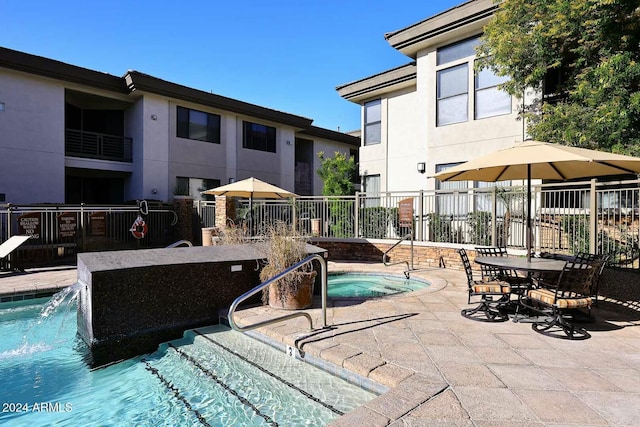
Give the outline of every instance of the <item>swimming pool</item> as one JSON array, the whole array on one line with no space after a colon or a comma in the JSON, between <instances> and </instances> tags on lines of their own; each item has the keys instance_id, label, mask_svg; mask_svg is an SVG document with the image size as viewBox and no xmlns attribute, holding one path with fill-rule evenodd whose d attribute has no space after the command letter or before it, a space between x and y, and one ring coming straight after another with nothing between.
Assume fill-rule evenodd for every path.
<instances>
[{"instance_id":1,"label":"swimming pool","mask_svg":"<svg viewBox=\"0 0 640 427\"><path fill-rule=\"evenodd\" d=\"M417 279L408 279L399 276L375 274L353 273L332 273L328 275L328 288L327 292L328 296L333 298L342 297L375 297L391 295L399 293L410 292L430 286L429 282Z\"/></svg>"},{"instance_id":2,"label":"swimming pool","mask_svg":"<svg viewBox=\"0 0 640 427\"><path fill-rule=\"evenodd\" d=\"M375 397L372 393L306 363L286 356L284 352L220 325L188 331L183 338L163 344L156 352L92 371L84 361L86 346L77 336L76 303L68 296L47 316L40 316L46 301L40 300L0 305L0 373L3 383L0 389L0 424L6 423L15 426L55 425L68 426L107 425L140 426L173 425L318 426L323 425Z\"/></svg>"}]
</instances>

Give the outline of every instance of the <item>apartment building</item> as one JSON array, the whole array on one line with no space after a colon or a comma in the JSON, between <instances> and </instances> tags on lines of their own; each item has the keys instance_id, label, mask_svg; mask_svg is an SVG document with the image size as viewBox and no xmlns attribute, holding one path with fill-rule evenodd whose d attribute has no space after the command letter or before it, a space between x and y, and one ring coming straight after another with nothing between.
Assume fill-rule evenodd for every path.
<instances>
[{"instance_id":1,"label":"apartment building","mask_svg":"<svg viewBox=\"0 0 640 427\"><path fill-rule=\"evenodd\" d=\"M311 125L312 119L201 91L131 70L119 77L34 55L0 47L0 203L117 203L139 199L168 201L176 194L189 194L198 199L202 190L253 176L301 195L321 195L322 183L315 171L320 167L316 152L323 151L328 154L339 151L356 157L360 138Z\"/></svg>"},{"instance_id":2,"label":"apartment building","mask_svg":"<svg viewBox=\"0 0 640 427\"><path fill-rule=\"evenodd\" d=\"M390 46L411 58L407 64L352 82L338 86L337 91L343 98L362 106L361 123L362 128L359 167L365 190L369 192L425 189L463 188L474 184L465 182L441 183L427 177L435 173L478 156L509 146L524 139L524 124L518 117L519 106L523 101L509 95L497 87L504 81L489 70L475 71L475 48L486 24L492 17L498 6L491 0L472 0L402 29L385 34L384 37Z\"/></svg>"}]
</instances>

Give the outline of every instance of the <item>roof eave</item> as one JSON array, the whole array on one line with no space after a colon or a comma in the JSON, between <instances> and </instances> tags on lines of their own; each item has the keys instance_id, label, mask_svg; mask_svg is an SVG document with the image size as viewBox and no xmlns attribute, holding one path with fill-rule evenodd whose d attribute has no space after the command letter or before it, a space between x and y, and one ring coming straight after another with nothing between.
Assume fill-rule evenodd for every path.
<instances>
[{"instance_id":1,"label":"roof eave","mask_svg":"<svg viewBox=\"0 0 640 427\"><path fill-rule=\"evenodd\" d=\"M359 147L360 143L360 138L348 134L314 126L310 126L297 134L299 135L304 135L312 137L322 138L330 141L343 143L355 147Z\"/></svg>"},{"instance_id":2,"label":"roof eave","mask_svg":"<svg viewBox=\"0 0 640 427\"><path fill-rule=\"evenodd\" d=\"M304 129L312 124L313 119L278 111L215 94L206 92L163 80L137 71L129 71L124 77L127 86L131 92L138 91L146 92L190 102L261 119L291 126L297 129Z\"/></svg>"},{"instance_id":3,"label":"roof eave","mask_svg":"<svg viewBox=\"0 0 640 427\"><path fill-rule=\"evenodd\" d=\"M481 32L500 5L491 0L471 0L406 28L386 34L385 38L391 46L406 55L415 59L419 51L423 50L433 45L439 44L444 37L449 37L453 31L470 35L474 32Z\"/></svg>"},{"instance_id":4,"label":"roof eave","mask_svg":"<svg viewBox=\"0 0 640 427\"><path fill-rule=\"evenodd\" d=\"M84 68L47 58L26 53L2 47L0 47L0 67L13 70L40 76L69 82L104 90L125 94L129 93L122 78L105 73Z\"/></svg>"},{"instance_id":5,"label":"roof eave","mask_svg":"<svg viewBox=\"0 0 640 427\"><path fill-rule=\"evenodd\" d=\"M359 103L375 97L409 87L415 87L417 76L417 69L415 61L411 63L353 82L338 86L336 89L341 97L352 102Z\"/></svg>"}]
</instances>

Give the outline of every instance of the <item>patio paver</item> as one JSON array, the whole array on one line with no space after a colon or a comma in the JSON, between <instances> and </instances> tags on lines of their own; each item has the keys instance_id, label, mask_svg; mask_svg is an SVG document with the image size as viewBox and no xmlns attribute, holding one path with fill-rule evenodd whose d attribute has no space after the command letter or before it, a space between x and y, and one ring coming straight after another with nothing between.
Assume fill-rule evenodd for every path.
<instances>
[{"instance_id":1,"label":"patio paver","mask_svg":"<svg viewBox=\"0 0 640 427\"><path fill-rule=\"evenodd\" d=\"M354 301L340 300L328 308L327 319L333 329L308 331L305 319L297 319L255 330L277 341L297 345L308 353L391 388L388 392L333 422L331 427L422 426L499 426L624 425L640 425L640 321L619 314L594 307L595 324L584 324L593 336L585 341L560 340L542 336L533 331L528 323L501 322L497 323L474 322L461 316L459 310L466 306L466 279L462 271L432 268L413 272L414 276L433 282L432 287L411 293L378 299ZM22 275L0 275L0 293L48 287L53 289L73 284L76 278L74 270L32 272ZM330 271L378 271L401 273L401 267L386 268L380 264L329 262ZM275 311L266 307L254 307L238 311L236 321L245 324L274 317ZM314 319L314 325L321 325L319 303L307 311Z\"/></svg>"}]
</instances>

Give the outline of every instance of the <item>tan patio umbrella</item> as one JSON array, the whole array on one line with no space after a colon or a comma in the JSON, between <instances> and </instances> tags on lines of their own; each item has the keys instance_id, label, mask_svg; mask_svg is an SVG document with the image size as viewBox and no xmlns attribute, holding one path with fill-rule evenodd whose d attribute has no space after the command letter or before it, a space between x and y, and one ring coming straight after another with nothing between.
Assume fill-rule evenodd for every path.
<instances>
[{"instance_id":1,"label":"tan patio umbrella","mask_svg":"<svg viewBox=\"0 0 640 427\"><path fill-rule=\"evenodd\" d=\"M297 195L288 191L260 180L253 177L211 189L205 190L201 194L221 196L221 195L233 197L245 198L249 198L249 214L251 220L253 199L281 199L297 197Z\"/></svg>"},{"instance_id":2,"label":"tan patio umbrella","mask_svg":"<svg viewBox=\"0 0 640 427\"><path fill-rule=\"evenodd\" d=\"M531 246L531 179L565 180L579 178L590 178L600 176L640 173L640 158L537 141L525 141L514 146L485 155L440 172L432 176L442 181L460 181L471 180L492 182L504 180L514 180L523 179L527 181L527 256L530 260Z\"/></svg>"}]
</instances>

